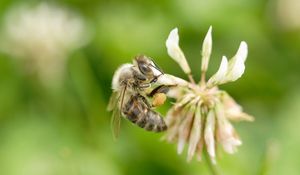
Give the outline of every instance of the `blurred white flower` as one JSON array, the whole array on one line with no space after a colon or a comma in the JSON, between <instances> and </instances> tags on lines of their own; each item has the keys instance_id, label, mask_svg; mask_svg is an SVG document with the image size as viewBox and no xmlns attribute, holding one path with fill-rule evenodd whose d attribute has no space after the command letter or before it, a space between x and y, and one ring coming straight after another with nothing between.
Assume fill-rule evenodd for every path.
<instances>
[{"instance_id":1,"label":"blurred white flower","mask_svg":"<svg viewBox=\"0 0 300 175\"><path fill-rule=\"evenodd\" d=\"M274 0L276 1L272 1L271 4L273 3L275 7L274 11L278 14L270 14L273 16L277 17L277 19L281 28L287 30L299 30L300 28L300 22L299 18L300 14L300 1L298 0Z\"/></svg>"},{"instance_id":2,"label":"blurred white flower","mask_svg":"<svg viewBox=\"0 0 300 175\"><path fill-rule=\"evenodd\" d=\"M239 49L233 58L228 62L227 58L223 56L220 66L217 72L206 82L205 77L212 49L211 26L203 42L202 54L201 81L197 85L193 81L189 82L167 74L162 75L158 80L159 83L167 85L175 85L167 95L176 99L176 102L167 113L166 120L169 129L164 137L165 140L178 143L178 154L182 153L186 144L188 144L188 150L187 160L190 161L196 153L198 160L201 160L203 150L205 150L209 156L212 163L216 163L216 147L220 144L226 152L231 154L236 152L238 145L239 147L242 143L229 120L236 121L254 121L253 117L243 112L241 107L224 91L220 90L217 86L228 82L234 81L241 77L244 72L245 66L244 64L247 56L247 43L241 42ZM174 35L178 38L176 28L175 35L173 30L170 35ZM174 37L169 36L167 43ZM181 49L179 54L183 55ZM168 51L171 48L169 44ZM177 44L178 39L175 40ZM177 61L180 65L181 63Z\"/></svg>"},{"instance_id":3,"label":"blurred white flower","mask_svg":"<svg viewBox=\"0 0 300 175\"><path fill-rule=\"evenodd\" d=\"M67 57L73 51L86 44L89 38L86 26L82 18L67 9L46 3L41 3L34 6L25 5L25 4L17 6L9 11L6 15L1 33L0 50L9 54L13 57L22 58L27 64L29 71L37 72L41 79L46 82L59 79L62 75Z\"/></svg>"}]
</instances>

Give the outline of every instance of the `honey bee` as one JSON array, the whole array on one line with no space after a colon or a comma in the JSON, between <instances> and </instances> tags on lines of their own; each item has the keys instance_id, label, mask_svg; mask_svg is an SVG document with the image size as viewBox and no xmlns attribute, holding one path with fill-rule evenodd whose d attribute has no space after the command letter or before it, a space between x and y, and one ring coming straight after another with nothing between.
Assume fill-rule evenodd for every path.
<instances>
[{"instance_id":1,"label":"honey bee","mask_svg":"<svg viewBox=\"0 0 300 175\"><path fill-rule=\"evenodd\" d=\"M108 110L113 112L111 122L112 130L115 138L118 136L119 132L121 117L122 116L138 126L148 131L157 132L165 131L167 128L167 126L161 115L152 109L154 107L163 104L166 99L164 95L167 91L167 87L163 86L159 86L147 94L146 91L157 81L158 77L164 74L160 68L156 65L152 59L146 56L142 55L137 57L133 60L133 64L124 64L119 67L114 74L112 82L112 86L113 92L108 106ZM153 97L153 101L151 105L146 97Z\"/></svg>"}]
</instances>

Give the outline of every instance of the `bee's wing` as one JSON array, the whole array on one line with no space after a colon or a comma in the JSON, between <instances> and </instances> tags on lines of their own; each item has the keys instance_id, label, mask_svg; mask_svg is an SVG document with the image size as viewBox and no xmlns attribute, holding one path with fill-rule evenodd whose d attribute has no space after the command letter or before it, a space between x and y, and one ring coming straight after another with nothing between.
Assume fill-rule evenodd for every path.
<instances>
[{"instance_id":1,"label":"bee's wing","mask_svg":"<svg viewBox=\"0 0 300 175\"><path fill-rule=\"evenodd\" d=\"M121 94L119 93L118 92L114 99L110 99L114 101L115 101L114 104L116 105L112 106L113 112L111 120L111 126L114 139L117 139L119 135L121 120L121 111L123 107L124 99L127 87L126 86L121 90ZM109 103L108 110L110 106L110 104ZM113 94L111 98L115 95Z\"/></svg>"},{"instance_id":2,"label":"bee's wing","mask_svg":"<svg viewBox=\"0 0 300 175\"><path fill-rule=\"evenodd\" d=\"M121 120L121 112L119 108L120 107L116 107L113 111L112 117L111 120L111 127L114 139L117 139L119 135Z\"/></svg>"},{"instance_id":3,"label":"bee's wing","mask_svg":"<svg viewBox=\"0 0 300 175\"><path fill-rule=\"evenodd\" d=\"M109 102L107 108L108 111L113 111L115 107L116 109L117 105L116 107L117 104L119 99L120 94L118 93L120 92L114 91L111 96L109 100Z\"/></svg>"}]
</instances>

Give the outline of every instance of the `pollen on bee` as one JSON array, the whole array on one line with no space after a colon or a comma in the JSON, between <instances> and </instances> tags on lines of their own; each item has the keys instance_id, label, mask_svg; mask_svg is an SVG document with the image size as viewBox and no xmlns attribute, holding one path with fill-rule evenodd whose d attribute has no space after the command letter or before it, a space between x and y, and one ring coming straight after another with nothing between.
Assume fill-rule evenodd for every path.
<instances>
[{"instance_id":1,"label":"pollen on bee","mask_svg":"<svg viewBox=\"0 0 300 175\"><path fill-rule=\"evenodd\" d=\"M165 103L166 99L166 95L163 93L158 93L153 96L152 106L156 107L159 106L163 105Z\"/></svg>"}]
</instances>

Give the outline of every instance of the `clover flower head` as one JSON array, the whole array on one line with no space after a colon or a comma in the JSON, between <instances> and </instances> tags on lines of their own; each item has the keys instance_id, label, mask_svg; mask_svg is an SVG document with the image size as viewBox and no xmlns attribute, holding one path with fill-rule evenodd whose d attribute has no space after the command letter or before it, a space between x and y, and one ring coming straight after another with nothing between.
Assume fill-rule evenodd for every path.
<instances>
[{"instance_id":1,"label":"clover flower head","mask_svg":"<svg viewBox=\"0 0 300 175\"><path fill-rule=\"evenodd\" d=\"M205 150L213 163L216 163L216 146L221 145L226 152L231 154L237 152L237 147L243 144L230 121L254 121L253 117L243 112L242 107L236 103L228 93L218 88L218 85L235 81L243 75L245 68L245 63L247 56L248 50L246 42L242 41L236 54L228 61L227 57L223 55L218 71L206 81L205 76L209 63L212 47L212 27L210 27L207 33L202 46L202 55L201 80L197 85L193 79L189 82L177 77L167 74L161 76L158 80L159 83L170 85L177 85L167 95L176 99L176 103L171 107L166 116L166 122L169 128L163 139L172 142L177 142L177 151L180 155L183 152L185 145L188 145L187 152L187 160L190 161L196 155L200 161ZM182 51L179 47L179 42L178 29L176 28L171 31L166 43L169 56L176 61L187 75L192 75L186 59Z\"/></svg>"}]
</instances>

